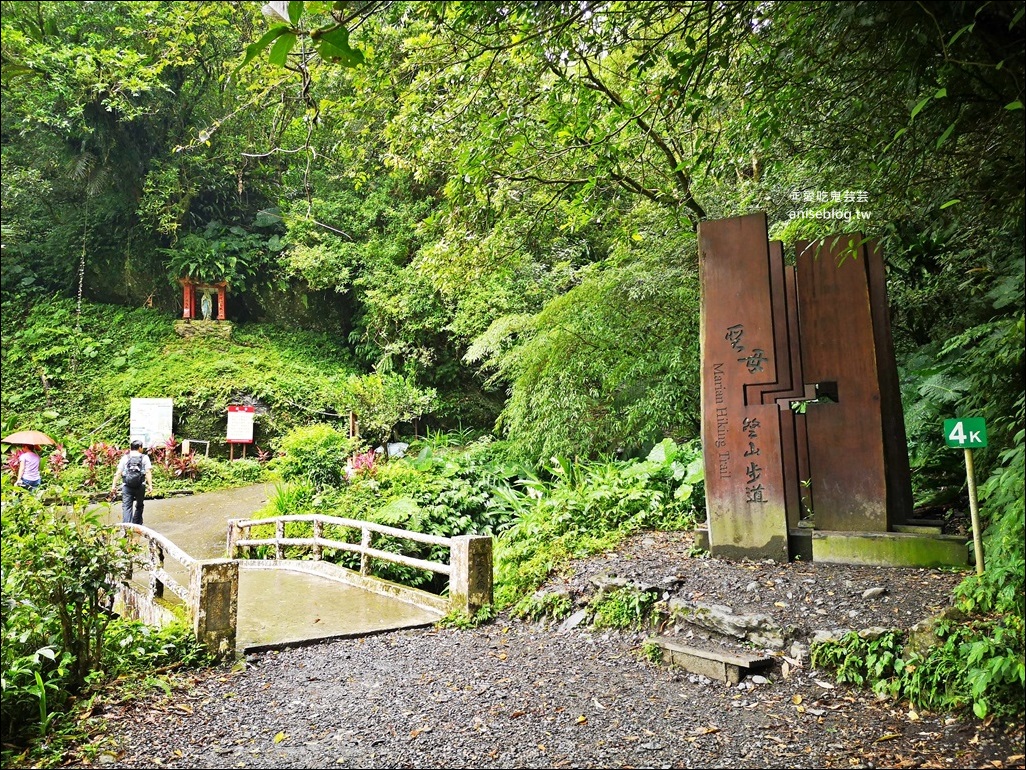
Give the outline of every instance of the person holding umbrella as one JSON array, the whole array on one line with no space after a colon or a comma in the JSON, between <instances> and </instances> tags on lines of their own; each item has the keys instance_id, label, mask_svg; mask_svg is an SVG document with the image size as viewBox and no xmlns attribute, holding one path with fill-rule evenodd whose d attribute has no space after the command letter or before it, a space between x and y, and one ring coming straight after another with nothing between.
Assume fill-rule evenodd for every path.
<instances>
[{"instance_id":1,"label":"person holding umbrella","mask_svg":"<svg viewBox=\"0 0 1026 770\"><path fill-rule=\"evenodd\" d=\"M34 445L27 445L22 453L18 457L18 468L16 485L31 490L37 489L41 485L40 458L38 454L38 448Z\"/></svg>"},{"instance_id":2,"label":"person holding umbrella","mask_svg":"<svg viewBox=\"0 0 1026 770\"><path fill-rule=\"evenodd\" d=\"M0 443L11 445L19 445L25 447L25 451L18 456L18 467L16 485L31 490L37 489L41 484L40 461L38 450L39 445L52 445L56 443L47 434L36 430L21 430L0 439Z\"/></svg>"}]
</instances>

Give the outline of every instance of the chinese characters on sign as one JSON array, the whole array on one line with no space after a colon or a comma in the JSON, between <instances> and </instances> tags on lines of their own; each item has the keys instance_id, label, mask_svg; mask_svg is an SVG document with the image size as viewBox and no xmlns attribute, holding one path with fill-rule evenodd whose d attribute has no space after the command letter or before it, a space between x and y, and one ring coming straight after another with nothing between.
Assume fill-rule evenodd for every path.
<instances>
[{"instance_id":1,"label":"chinese characters on sign","mask_svg":"<svg viewBox=\"0 0 1026 770\"><path fill-rule=\"evenodd\" d=\"M834 190L830 191L818 190L792 190L789 196L791 201L814 202L869 202L869 193L864 190Z\"/></svg>"},{"instance_id":2,"label":"chinese characters on sign","mask_svg":"<svg viewBox=\"0 0 1026 770\"><path fill-rule=\"evenodd\" d=\"M730 342L732 349L738 352L743 352L745 348L740 342L743 335L743 325L739 324L735 324L735 325L728 327L725 339Z\"/></svg>"},{"instance_id":3,"label":"chinese characters on sign","mask_svg":"<svg viewBox=\"0 0 1026 770\"><path fill-rule=\"evenodd\" d=\"M763 470L753 458L749 463L746 469L747 482L746 483L746 503L765 503L763 484L758 483ZM760 451L755 442L758 437L758 431L760 424L758 419L745 417L742 422L742 430L747 433L749 448L743 455L747 458L760 455Z\"/></svg>"},{"instance_id":4,"label":"chinese characters on sign","mask_svg":"<svg viewBox=\"0 0 1026 770\"><path fill-rule=\"evenodd\" d=\"M750 354L737 359L738 361L746 364L748 371L752 374L763 371L763 364L769 360L765 355L764 350L760 348L754 348ZM738 352L745 352L745 346L741 342L744 332L743 324L735 324L727 328L725 338L731 345L732 349Z\"/></svg>"},{"instance_id":5,"label":"chinese characters on sign","mask_svg":"<svg viewBox=\"0 0 1026 770\"><path fill-rule=\"evenodd\" d=\"M713 365L713 399L715 407L716 438L714 443L718 450L718 474L721 479L731 478L731 454L728 448L728 434L730 430L729 412L725 396L724 363L718 363ZM757 462L761 451L757 443L760 424L758 419L744 416L741 427L748 439L748 448L743 454L747 464L744 470L746 475L745 502L750 503L767 503L764 486L760 482L763 469ZM736 360L744 364L750 374L762 373L769 359L762 348L752 348L750 352ZM723 339L729 343L732 350L739 353L746 353L747 348L743 342L745 329L743 324L734 324L727 327Z\"/></svg>"},{"instance_id":6,"label":"chinese characters on sign","mask_svg":"<svg viewBox=\"0 0 1026 770\"><path fill-rule=\"evenodd\" d=\"M835 207L835 204L868 203L870 194L864 190L801 190L795 189L790 192L789 197L792 203L808 204L800 208L795 208L787 212L790 219L840 220L850 223L852 219L861 220L868 220L872 218L872 212L858 207L853 210L846 207Z\"/></svg>"},{"instance_id":7,"label":"chinese characters on sign","mask_svg":"<svg viewBox=\"0 0 1026 770\"><path fill-rule=\"evenodd\" d=\"M228 409L227 432L226 443L253 443L253 423L255 407L247 405L229 405Z\"/></svg>"}]
</instances>

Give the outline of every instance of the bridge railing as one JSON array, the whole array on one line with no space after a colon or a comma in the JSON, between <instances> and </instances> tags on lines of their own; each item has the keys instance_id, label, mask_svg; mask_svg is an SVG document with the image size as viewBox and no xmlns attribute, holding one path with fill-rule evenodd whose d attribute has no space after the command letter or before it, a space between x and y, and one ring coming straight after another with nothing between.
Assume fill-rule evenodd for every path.
<instances>
[{"instance_id":1,"label":"bridge railing","mask_svg":"<svg viewBox=\"0 0 1026 770\"><path fill-rule=\"evenodd\" d=\"M238 562L224 559L210 560L194 559L164 536L141 525L118 523L118 527L142 546L140 565L149 576L145 587L133 582L123 587L119 599L126 614L156 625L164 625L174 620L185 620L191 627L197 639L213 653L223 655L234 651L236 640L238 596ZM165 590L182 600L179 606L166 601ZM168 559L174 564L173 572L168 572Z\"/></svg>"},{"instance_id":2,"label":"bridge railing","mask_svg":"<svg viewBox=\"0 0 1026 770\"><path fill-rule=\"evenodd\" d=\"M369 577L371 560L376 559L446 575L449 579L449 602L452 609L472 614L485 605L492 603L492 538L488 536L459 536L447 538L401 529L366 521L319 514L302 514L256 519L229 519L227 549L229 558L237 560L244 552L249 556L257 546L273 546L274 559L285 559L285 547L307 548L315 560L321 560L326 549L360 554L360 575ZM416 558L375 548L372 544L375 534L449 548L449 563ZM359 544L326 537L324 529L328 526L359 530L361 534ZM287 537L286 523L305 522L312 524L312 537ZM253 538L252 528L274 525L274 537Z\"/></svg>"}]
</instances>

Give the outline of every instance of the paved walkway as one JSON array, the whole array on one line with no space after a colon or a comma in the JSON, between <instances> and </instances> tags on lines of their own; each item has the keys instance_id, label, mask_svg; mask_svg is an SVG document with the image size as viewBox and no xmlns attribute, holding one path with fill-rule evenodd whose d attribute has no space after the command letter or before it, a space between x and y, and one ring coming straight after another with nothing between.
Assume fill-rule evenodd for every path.
<instances>
[{"instance_id":1,"label":"paved walkway","mask_svg":"<svg viewBox=\"0 0 1026 770\"><path fill-rule=\"evenodd\" d=\"M397 629L430 625L440 618L438 613L319 576L280 569L247 569L243 559L240 574L238 613L238 649L243 651L296 645L324 639L358 636ZM195 559L225 558L228 521L233 518L246 518L264 506L274 491L273 485L261 484L237 489L145 501L144 525L162 534ZM119 500L109 505L108 521L121 521L121 504Z\"/></svg>"}]
</instances>

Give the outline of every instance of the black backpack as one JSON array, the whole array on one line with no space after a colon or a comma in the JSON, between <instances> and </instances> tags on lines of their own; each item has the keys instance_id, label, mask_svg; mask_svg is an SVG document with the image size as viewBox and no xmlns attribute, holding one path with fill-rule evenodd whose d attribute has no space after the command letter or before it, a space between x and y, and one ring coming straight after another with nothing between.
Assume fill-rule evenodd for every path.
<instances>
[{"instance_id":1,"label":"black backpack","mask_svg":"<svg viewBox=\"0 0 1026 770\"><path fill-rule=\"evenodd\" d=\"M137 489L143 486L145 479L145 472L143 466L143 456L139 455L133 456L129 454L123 476L123 482L130 488Z\"/></svg>"}]
</instances>

